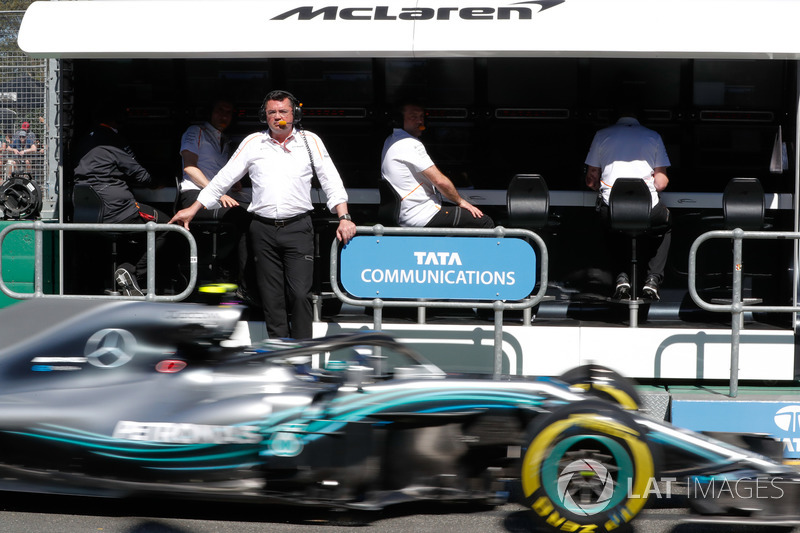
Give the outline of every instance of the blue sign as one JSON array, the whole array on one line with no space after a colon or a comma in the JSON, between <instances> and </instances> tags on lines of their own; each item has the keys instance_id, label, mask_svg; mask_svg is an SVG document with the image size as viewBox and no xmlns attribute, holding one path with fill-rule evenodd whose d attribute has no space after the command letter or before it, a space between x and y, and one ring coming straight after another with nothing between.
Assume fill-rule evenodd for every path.
<instances>
[{"instance_id":1,"label":"blue sign","mask_svg":"<svg viewBox=\"0 0 800 533\"><path fill-rule=\"evenodd\" d=\"M357 236L342 249L340 261L340 278L345 291L357 298L455 300L504 300L509 301L522 300L530 295L535 285L536 257L532 246L523 239L509 238L411 236Z\"/></svg>"},{"instance_id":2,"label":"blue sign","mask_svg":"<svg viewBox=\"0 0 800 533\"><path fill-rule=\"evenodd\" d=\"M672 405L672 423L677 426L696 431L709 431L743 433L767 434L784 443L784 458L800 458L800 402L760 401L682 401L674 399Z\"/></svg>"}]
</instances>

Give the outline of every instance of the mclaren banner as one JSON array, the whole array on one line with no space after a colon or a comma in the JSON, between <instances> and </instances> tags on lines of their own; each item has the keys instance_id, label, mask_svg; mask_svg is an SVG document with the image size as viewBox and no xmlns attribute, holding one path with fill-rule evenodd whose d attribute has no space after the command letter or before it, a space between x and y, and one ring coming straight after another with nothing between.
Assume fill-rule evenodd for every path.
<instances>
[{"instance_id":1,"label":"mclaren banner","mask_svg":"<svg viewBox=\"0 0 800 533\"><path fill-rule=\"evenodd\" d=\"M116 0L36 1L27 9L17 39L22 50L36 57L90 58L99 57L127 58L348 57L508 57L561 56L637 57L798 58L800 42L796 37L796 24L800 17L800 2L785 0L357 0L308 1L286 0Z\"/></svg>"},{"instance_id":2,"label":"mclaren banner","mask_svg":"<svg viewBox=\"0 0 800 533\"><path fill-rule=\"evenodd\" d=\"M343 289L356 298L407 299L491 301L497 300L514 301L528 297L534 289L536 277L536 258L533 248L525 240L515 238L386 236L376 237L357 236L341 250L340 277Z\"/></svg>"}]
</instances>

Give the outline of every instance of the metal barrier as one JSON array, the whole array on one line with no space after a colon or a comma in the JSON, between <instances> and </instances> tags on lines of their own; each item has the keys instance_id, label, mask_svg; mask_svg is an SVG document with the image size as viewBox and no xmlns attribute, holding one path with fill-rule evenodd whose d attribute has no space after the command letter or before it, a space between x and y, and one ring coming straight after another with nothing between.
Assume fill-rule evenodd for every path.
<instances>
[{"instance_id":1,"label":"metal barrier","mask_svg":"<svg viewBox=\"0 0 800 533\"><path fill-rule=\"evenodd\" d=\"M68 223L47 223L37 221L28 223L18 223L5 227L0 233L0 290L9 297L16 299L29 299L41 297L51 297L79 299L125 299L155 301L181 301L188 297L193 291L197 281L197 247L195 239L187 229L174 224L157 224L150 221L143 225L137 224ZM68 231L89 232L147 232L147 287L155 287L155 231L168 231L184 234L189 244L189 256L190 276L186 289L178 295L156 295L154 291L148 291L145 296L100 295L49 295L43 293L43 243L42 232L47 231ZM19 293L11 290L2 278L2 244L7 234L17 230L31 230L35 231L34 252L34 293Z\"/></svg>"},{"instance_id":2,"label":"metal barrier","mask_svg":"<svg viewBox=\"0 0 800 533\"><path fill-rule=\"evenodd\" d=\"M731 397L736 397L738 393L738 373L740 341L743 312L800 312L800 306L745 305L742 300L742 270L743 258L742 248L744 239L765 240L800 240L800 233L794 232L784 232L744 231L740 229L712 231L702 234L695 240L690 249L688 271L688 286L691 297L696 304L702 309L713 312L727 312L732 314L731 327L731 361L729 393ZM697 292L696 283L697 250L703 242L715 239L733 239L733 263L732 300L730 305L720 304L714 304L704 301Z\"/></svg>"},{"instance_id":3,"label":"metal barrier","mask_svg":"<svg viewBox=\"0 0 800 533\"><path fill-rule=\"evenodd\" d=\"M383 307L429 308L461 308L465 309L482 308L494 310L494 375L496 379L502 374L502 341L503 311L508 310L523 310L523 324L529 327L531 318L531 308L543 300L547 289L549 261L546 245L540 236L529 230L499 227L491 229L386 227L379 224L373 226L358 226L356 235L367 235L380 236L384 235L490 237L501 239L507 237L523 237L535 243L539 253L538 257L540 274L538 282L539 292L521 301L510 303L503 301L466 301L408 300L358 299L346 295L339 286L339 248L342 244L335 238L332 244L330 258L330 282L335 295L343 302L351 305L372 307L374 311L373 318L374 329L381 330L382 324L382 311Z\"/></svg>"}]
</instances>

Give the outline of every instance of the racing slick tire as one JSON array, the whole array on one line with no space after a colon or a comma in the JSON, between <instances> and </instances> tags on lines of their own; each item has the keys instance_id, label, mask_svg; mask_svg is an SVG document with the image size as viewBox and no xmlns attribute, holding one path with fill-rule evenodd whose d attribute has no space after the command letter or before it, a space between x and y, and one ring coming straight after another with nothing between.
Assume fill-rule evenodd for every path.
<instances>
[{"instance_id":1,"label":"racing slick tire","mask_svg":"<svg viewBox=\"0 0 800 533\"><path fill-rule=\"evenodd\" d=\"M625 531L646 503L654 482L655 471L653 455L644 437L644 430L630 415L617 406L598 400L586 400L560 408L533 421L526 436L522 454L519 494L521 501L531 512L532 520L544 531Z\"/></svg>"},{"instance_id":2,"label":"racing slick tire","mask_svg":"<svg viewBox=\"0 0 800 533\"><path fill-rule=\"evenodd\" d=\"M585 389L594 395L617 404L628 410L638 410L643 403L632 381L624 377L612 369L596 364L588 364L576 367L561 375L559 379L569 385Z\"/></svg>"}]
</instances>

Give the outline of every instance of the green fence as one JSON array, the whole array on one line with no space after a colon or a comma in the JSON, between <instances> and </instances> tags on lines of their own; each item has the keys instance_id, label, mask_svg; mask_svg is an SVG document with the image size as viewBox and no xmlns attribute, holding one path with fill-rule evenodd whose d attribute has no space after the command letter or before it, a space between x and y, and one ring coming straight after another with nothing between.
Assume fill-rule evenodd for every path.
<instances>
[{"instance_id":1,"label":"green fence","mask_svg":"<svg viewBox=\"0 0 800 533\"><path fill-rule=\"evenodd\" d=\"M12 231L5 240L0 248L2 269L2 278L13 291L26 293L34 291L35 259L35 230L24 230ZM44 232L43 243L43 292L50 294L57 294L59 289L57 270L54 258L57 257L58 239L58 232ZM0 309L19 301L0 292ZM0 231L9 226L30 221L0 221Z\"/></svg>"}]
</instances>

